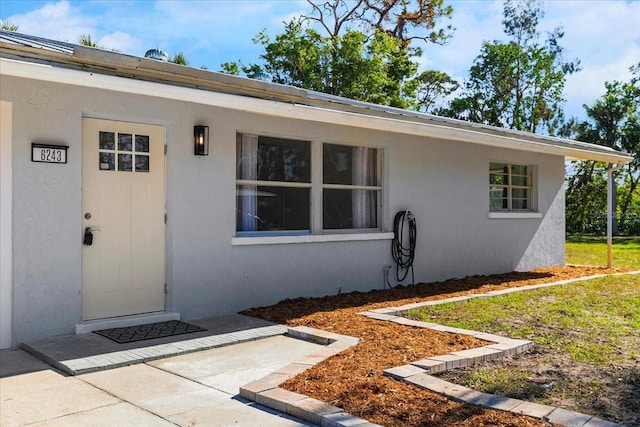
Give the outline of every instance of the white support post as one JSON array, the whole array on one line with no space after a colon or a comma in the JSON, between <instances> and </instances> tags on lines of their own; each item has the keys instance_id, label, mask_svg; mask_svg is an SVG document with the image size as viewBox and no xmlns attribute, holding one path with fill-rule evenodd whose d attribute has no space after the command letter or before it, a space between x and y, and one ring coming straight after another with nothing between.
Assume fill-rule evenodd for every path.
<instances>
[{"instance_id":1,"label":"white support post","mask_svg":"<svg viewBox=\"0 0 640 427\"><path fill-rule=\"evenodd\" d=\"M613 178L613 172L619 169L620 165L610 164L607 173L607 268L612 268L612 242L613 220L613 216L616 214L613 210L613 198L615 182Z\"/></svg>"}]
</instances>

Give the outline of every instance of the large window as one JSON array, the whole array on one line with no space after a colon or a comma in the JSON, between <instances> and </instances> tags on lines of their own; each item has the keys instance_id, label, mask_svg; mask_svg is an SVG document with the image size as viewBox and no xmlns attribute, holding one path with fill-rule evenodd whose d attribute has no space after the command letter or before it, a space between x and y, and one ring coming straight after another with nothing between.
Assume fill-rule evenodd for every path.
<instances>
[{"instance_id":1,"label":"large window","mask_svg":"<svg viewBox=\"0 0 640 427\"><path fill-rule=\"evenodd\" d=\"M310 142L267 137L250 134L240 134L237 139L237 212L236 231L241 232L310 230L311 153Z\"/></svg>"},{"instance_id":2,"label":"large window","mask_svg":"<svg viewBox=\"0 0 640 427\"><path fill-rule=\"evenodd\" d=\"M533 182L532 169L530 166L501 163L490 163L489 190L491 211L533 211Z\"/></svg>"},{"instance_id":3,"label":"large window","mask_svg":"<svg viewBox=\"0 0 640 427\"><path fill-rule=\"evenodd\" d=\"M378 228L378 207L382 189L381 185L378 155L378 150L364 147L355 147L331 144L323 144L323 229L367 229Z\"/></svg>"},{"instance_id":4,"label":"large window","mask_svg":"<svg viewBox=\"0 0 640 427\"><path fill-rule=\"evenodd\" d=\"M378 149L286 139L248 134L239 134L237 138L236 211L236 230L239 235L264 234L287 234L333 232L341 230L380 230L380 208L382 197L382 152ZM312 176L316 177L312 183Z\"/></svg>"}]
</instances>

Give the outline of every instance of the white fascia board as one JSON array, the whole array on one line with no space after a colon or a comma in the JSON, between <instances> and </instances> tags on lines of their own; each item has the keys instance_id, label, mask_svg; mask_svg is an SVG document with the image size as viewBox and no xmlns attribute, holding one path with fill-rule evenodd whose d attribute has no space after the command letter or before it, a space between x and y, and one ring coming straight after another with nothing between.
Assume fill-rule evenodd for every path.
<instances>
[{"instance_id":1,"label":"white fascia board","mask_svg":"<svg viewBox=\"0 0 640 427\"><path fill-rule=\"evenodd\" d=\"M2 74L26 78L147 96L198 103L206 105L272 116L301 120L334 124L375 130L477 144L489 146L556 155L586 160L594 160L611 163L627 163L633 159L629 156L604 147L591 148L582 146L570 147L486 133L473 129L462 129L439 124L411 121L394 118L329 109L242 96L139 80L51 66L0 58Z\"/></svg>"}]
</instances>

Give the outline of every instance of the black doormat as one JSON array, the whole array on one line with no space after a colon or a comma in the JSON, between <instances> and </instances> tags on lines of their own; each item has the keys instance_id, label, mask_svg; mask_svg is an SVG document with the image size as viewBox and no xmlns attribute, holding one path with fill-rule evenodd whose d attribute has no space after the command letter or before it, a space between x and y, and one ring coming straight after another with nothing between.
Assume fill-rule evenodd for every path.
<instances>
[{"instance_id":1,"label":"black doormat","mask_svg":"<svg viewBox=\"0 0 640 427\"><path fill-rule=\"evenodd\" d=\"M164 337L191 333L207 330L198 326L177 320L153 323L128 327L106 329L94 331L94 333L104 336L119 343L126 343Z\"/></svg>"}]
</instances>

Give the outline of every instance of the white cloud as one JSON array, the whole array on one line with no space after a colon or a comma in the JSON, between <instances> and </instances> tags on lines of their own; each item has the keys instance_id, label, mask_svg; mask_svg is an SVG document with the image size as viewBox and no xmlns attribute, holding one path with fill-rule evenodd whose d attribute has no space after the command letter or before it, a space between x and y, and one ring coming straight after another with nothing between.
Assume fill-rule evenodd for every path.
<instances>
[{"instance_id":1,"label":"white cloud","mask_svg":"<svg viewBox=\"0 0 640 427\"><path fill-rule=\"evenodd\" d=\"M98 44L108 49L116 50L123 53L134 54L144 50L146 46L143 41L127 33L116 31L106 35L99 39Z\"/></svg>"},{"instance_id":2,"label":"white cloud","mask_svg":"<svg viewBox=\"0 0 640 427\"><path fill-rule=\"evenodd\" d=\"M69 2L65 0L48 3L44 6L40 8L24 14L14 15L8 18L9 21L19 26L19 31L24 33L33 34L57 40L76 42L81 34L89 34L94 32L95 28L96 18L92 17L83 16L79 10L71 6Z\"/></svg>"},{"instance_id":3,"label":"white cloud","mask_svg":"<svg viewBox=\"0 0 640 427\"><path fill-rule=\"evenodd\" d=\"M544 24L540 26L548 31L557 26L563 26L564 34L561 45L566 47L566 59L578 58L581 62L581 71L567 77L565 90L566 106L566 115L584 115L583 104L590 105L605 92L604 82L614 80L627 81L630 77L629 67L640 62L640 2L628 2L619 1L553 2L546 2L547 12Z\"/></svg>"},{"instance_id":4,"label":"white cloud","mask_svg":"<svg viewBox=\"0 0 640 427\"><path fill-rule=\"evenodd\" d=\"M454 12L450 22L442 21L443 24L451 24L455 29L451 42L443 46L433 45L425 46L421 65L425 68L435 69L446 72L455 78L461 79L465 77L474 59L480 52L483 42L498 39L502 36L501 17L500 13L502 6L501 1L453 1Z\"/></svg>"}]
</instances>

